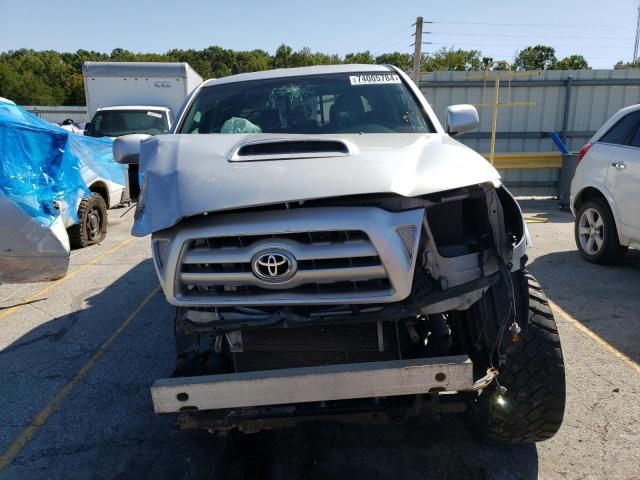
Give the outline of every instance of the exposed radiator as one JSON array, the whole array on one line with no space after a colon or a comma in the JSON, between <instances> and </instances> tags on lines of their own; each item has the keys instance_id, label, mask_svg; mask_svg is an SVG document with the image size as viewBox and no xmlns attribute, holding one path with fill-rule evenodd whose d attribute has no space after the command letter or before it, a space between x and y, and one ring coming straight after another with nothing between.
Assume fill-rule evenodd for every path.
<instances>
[{"instance_id":1,"label":"exposed radiator","mask_svg":"<svg viewBox=\"0 0 640 480\"><path fill-rule=\"evenodd\" d=\"M381 336L379 335L377 323L345 325L333 325L291 328L282 328L247 330L243 331L242 336L243 352L234 354L235 367L237 372L312 366L400 359L398 336L395 324L387 322L381 324ZM403 327L399 327L401 351L407 350L406 346L409 339Z\"/></svg>"}]
</instances>

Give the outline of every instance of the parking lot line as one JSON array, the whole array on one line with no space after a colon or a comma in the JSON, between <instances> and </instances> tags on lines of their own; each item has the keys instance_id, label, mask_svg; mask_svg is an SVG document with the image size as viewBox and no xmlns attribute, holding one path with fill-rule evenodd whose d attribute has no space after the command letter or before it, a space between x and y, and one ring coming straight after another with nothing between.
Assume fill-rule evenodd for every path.
<instances>
[{"instance_id":1,"label":"parking lot line","mask_svg":"<svg viewBox=\"0 0 640 480\"><path fill-rule=\"evenodd\" d=\"M0 312L0 320L15 312L20 307L28 304L34 300L72 278L76 275L90 266L112 254L132 241L134 238L128 238L111 249L104 253L83 264L61 279L52 283L46 287L29 296L22 299L15 305Z\"/></svg>"},{"instance_id":2,"label":"parking lot line","mask_svg":"<svg viewBox=\"0 0 640 480\"><path fill-rule=\"evenodd\" d=\"M560 314L566 320L582 333L589 337L602 348L610 353L629 366L638 373L640 374L640 366L637 362L618 350L605 340L589 329L552 301L548 299L548 302L554 312Z\"/></svg>"},{"instance_id":3,"label":"parking lot line","mask_svg":"<svg viewBox=\"0 0 640 480\"><path fill-rule=\"evenodd\" d=\"M79 371L75 375L56 395L47 406L42 409L31 421L28 425L0 457L0 474L4 471L45 424L51 415L56 412L62 403L70 394L89 374L116 339L139 313L160 290L160 286L158 284L135 309L116 329L107 340L104 341L98 349Z\"/></svg>"}]
</instances>

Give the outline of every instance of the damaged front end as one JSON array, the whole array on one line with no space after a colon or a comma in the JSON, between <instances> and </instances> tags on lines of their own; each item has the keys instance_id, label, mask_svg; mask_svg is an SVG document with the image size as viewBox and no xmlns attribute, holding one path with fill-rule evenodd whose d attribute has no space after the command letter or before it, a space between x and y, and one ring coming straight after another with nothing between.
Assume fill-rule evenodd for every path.
<instances>
[{"instance_id":1,"label":"damaged front end","mask_svg":"<svg viewBox=\"0 0 640 480\"><path fill-rule=\"evenodd\" d=\"M226 429L236 427L251 430L330 415L339 419L403 418L411 412L458 410L465 407L441 392L456 393L484 389L495 377L505 330L518 317L513 296L518 295L510 277L524 267L528 236L518 204L502 185L488 183L412 198L391 194L363 195L278 204L185 219L176 226L153 234L152 241L155 266L168 301L177 306L176 325L178 352L177 378L157 381L152 390L157 413L184 412L181 423L184 428Z\"/></svg>"}]
</instances>

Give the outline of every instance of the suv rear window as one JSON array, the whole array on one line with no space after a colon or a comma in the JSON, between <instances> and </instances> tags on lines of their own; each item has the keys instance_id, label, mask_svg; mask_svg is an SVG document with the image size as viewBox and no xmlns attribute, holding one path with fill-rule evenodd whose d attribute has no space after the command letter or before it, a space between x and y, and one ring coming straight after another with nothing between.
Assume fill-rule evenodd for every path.
<instances>
[{"instance_id":1,"label":"suv rear window","mask_svg":"<svg viewBox=\"0 0 640 480\"><path fill-rule=\"evenodd\" d=\"M177 133L282 133L305 134L342 133L431 133L435 131L423 109L398 75L391 72L374 73L346 73L290 77L214 85L202 89L190 107Z\"/></svg>"},{"instance_id":2,"label":"suv rear window","mask_svg":"<svg viewBox=\"0 0 640 480\"><path fill-rule=\"evenodd\" d=\"M628 144L629 138L640 122L640 111L636 111L628 114L622 118L607 131L599 140L599 142L606 143L623 145Z\"/></svg>"}]
</instances>

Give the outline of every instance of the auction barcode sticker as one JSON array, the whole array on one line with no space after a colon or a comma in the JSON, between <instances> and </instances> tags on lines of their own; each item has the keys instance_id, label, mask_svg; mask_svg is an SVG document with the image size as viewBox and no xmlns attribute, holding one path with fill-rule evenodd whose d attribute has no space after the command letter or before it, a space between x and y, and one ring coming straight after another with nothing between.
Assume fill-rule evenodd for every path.
<instances>
[{"instance_id":1,"label":"auction barcode sticker","mask_svg":"<svg viewBox=\"0 0 640 480\"><path fill-rule=\"evenodd\" d=\"M400 77L395 74L362 74L358 75L349 76L351 85L362 85L385 84L397 84L401 83Z\"/></svg>"}]
</instances>

